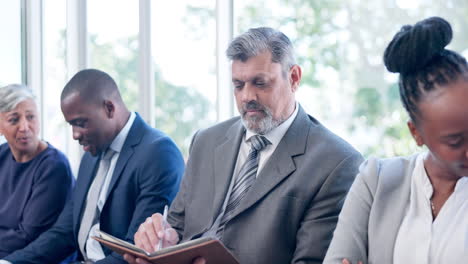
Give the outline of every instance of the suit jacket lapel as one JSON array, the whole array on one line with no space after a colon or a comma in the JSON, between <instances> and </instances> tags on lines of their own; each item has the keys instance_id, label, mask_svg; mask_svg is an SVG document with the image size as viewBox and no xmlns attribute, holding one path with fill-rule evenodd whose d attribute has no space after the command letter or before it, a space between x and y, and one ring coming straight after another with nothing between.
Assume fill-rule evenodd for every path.
<instances>
[{"instance_id":1,"label":"suit jacket lapel","mask_svg":"<svg viewBox=\"0 0 468 264\"><path fill-rule=\"evenodd\" d=\"M114 170L113 173L109 186L108 193L107 191L107 196L112 192L125 167L130 158L133 154L134 153L133 148L127 147L124 146L121 151Z\"/></svg>"},{"instance_id":2,"label":"suit jacket lapel","mask_svg":"<svg viewBox=\"0 0 468 264\"><path fill-rule=\"evenodd\" d=\"M109 196L121 176L124 169L127 163L130 159L134 152L133 146L139 144L143 136L145 125L143 121L137 113L135 119L128 133L118 159L116 163L108 189L107 196Z\"/></svg>"},{"instance_id":3,"label":"suit jacket lapel","mask_svg":"<svg viewBox=\"0 0 468 264\"><path fill-rule=\"evenodd\" d=\"M234 170L238 154L241 141L245 131L241 121L239 120L238 122L234 123L228 131L224 140L214 149L214 189L214 200L213 204L214 214L211 220L214 221L218 215L225 198Z\"/></svg>"},{"instance_id":4,"label":"suit jacket lapel","mask_svg":"<svg viewBox=\"0 0 468 264\"><path fill-rule=\"evenodd\" d=\"M392 207L392 210L380 209L387 213L382 218L382 224L385 220L385 227L375 231L377 234L375 241L382 241L382 245L386 244L390 250L376 251L383 253L378 259L393 262L393 253L398 233L406 213L406 208L410 201L411 185L411 181L417 156L415 154L408 164L404 164L388 165L384 168L379 168L382 170L381 174L390 175L386 177L380 177L381 181L380 185L385 187L388 192L381 195L381 197L387 197L387 199L384 206ZM394 160L397 162L401 162L401 160ZM389 197L393 199L388 199Z\"/></svg>"},{"instance_id":5,"label":"suit jacket lapel","mask_svg":"<svg viewBox=\"0 0 468 264\"><path fill-rule=\"evenodd\" d=\"M243 200L236 209L232 216L233 218L253 205L268 193L296 170L296 167L292 157L299 155L304 154L310 127L310 122L308 122L308 116L300 106L298 114L288 130L285 134L274 152L258 175L257 179Z\"/></svg>"}]
</instances>

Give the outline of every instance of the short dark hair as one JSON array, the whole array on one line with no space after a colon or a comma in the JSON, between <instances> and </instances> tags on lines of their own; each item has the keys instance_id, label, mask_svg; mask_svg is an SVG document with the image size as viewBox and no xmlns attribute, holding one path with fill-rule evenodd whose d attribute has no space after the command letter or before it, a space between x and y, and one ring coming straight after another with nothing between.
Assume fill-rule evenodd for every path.
<instances>
[{"instance_id":1,"label":"short dark hair","mask_svg":"<svg viewBox=\"0 0 468 264\"><path fill-rule=\"evenodd\" d=\"M414 26L408 25L403 26L399 32L395 35L387 47L384 54L384 62L387 69L391 72L395 72L400 73L399 82L400 98L411 119L416 122L419 112L417 105L423 95L435 89L435 85L442 86L457 80L461 76L465 76L468 71L468 67L466 59L458 53L444 48L450 43L453 35L451 25L445 19L438 17L430 17L415 24Z\"/></svg>"},{"instance_id":2,"label":"short dark hair","mask_svg":"<svg viewBox=\"0 0 468 264\"><path fill-rule=\"evenodd\" d=\"M107 96L117 94L120 99L120 94L117 85L112 77L106 73L102 71L95 69L86 69L82 70L75 74L65 86L61 94L61 100L63 100L69 95L76 92L91 102L92 101L98 99L106 98Z\"/></svg>"}]
</instances>

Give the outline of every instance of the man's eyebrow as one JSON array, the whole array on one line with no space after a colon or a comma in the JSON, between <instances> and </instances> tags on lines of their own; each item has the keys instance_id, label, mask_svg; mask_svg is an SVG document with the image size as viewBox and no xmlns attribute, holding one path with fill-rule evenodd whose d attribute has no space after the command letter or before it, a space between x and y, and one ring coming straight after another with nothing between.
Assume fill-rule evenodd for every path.
<instances>
[{"instance_id":1,"label":"man's eyebrow","mask_svg":"<svg viewBox=\"0 0 468 264\"><path fill-rule=\"evenodd\" d=\"M264 79L268 79L269 78L265 75L258 75L254 77L253 76L252 80Z\"/></svg>"},{"instance_id":2,"label":"man's eyebrow","mask_svg":"<svg viewBox=\"0 0 468 264\"><path fill-rule=\"evenodd\" d=\"M261 78L266 78L268 77L267 74L263 73L260 73L256 74L257 75L251 77L246 80L241 80L237 78L232 77L232 82L247 82L255 80Z\"/></svg>"}]
</instances>

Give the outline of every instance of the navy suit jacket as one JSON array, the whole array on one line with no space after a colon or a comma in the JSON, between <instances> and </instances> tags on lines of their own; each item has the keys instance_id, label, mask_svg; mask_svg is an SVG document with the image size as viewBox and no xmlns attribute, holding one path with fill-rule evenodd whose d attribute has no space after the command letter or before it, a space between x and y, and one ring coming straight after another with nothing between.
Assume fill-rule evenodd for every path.
<instances>
[{"instance_id":1,"label":"navy suit jacket","mask_svg":"<svg viewBox=\"0 0 468 264\"><path fill-rule=\"evenodd\" d=\"M150 127L137 115L127 137L117 162L109 187L108 195L100 216L100 229L117 237L133 243L134 234L142 222L153 213L162 211L165 205L171 203L178 190L184 168L184 162L180 152L172 140L163 133ZM98 158L85 153L81 161L77 180L72 199L68 202L54 226L26 247L9 255L5 259L13 263L57 263L75 251L79 249L77 238L88 190L93 180L98 162ZM106 258L96 263L126 263L121 256L103 247Z\"/></svg>"}]
</instances>

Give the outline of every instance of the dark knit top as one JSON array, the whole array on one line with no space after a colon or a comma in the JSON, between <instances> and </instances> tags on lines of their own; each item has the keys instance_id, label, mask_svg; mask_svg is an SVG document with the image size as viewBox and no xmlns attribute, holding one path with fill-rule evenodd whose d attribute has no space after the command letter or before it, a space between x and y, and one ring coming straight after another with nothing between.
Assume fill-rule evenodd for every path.
<instances>
[{"instance_id":1,"label":"dark knit top","mask_svg":"<svg viewBox=\"0 0 468 264\"><path fill-rule=\"evenodd\" d=\"M7 143L0 145L0 259L14 251L24 247L52 225L60 213L70 195L74 184L74 179L66 156L49 144L47 148L30 161L22 163L16 162Z\"/></svg>"}]
</instances>

